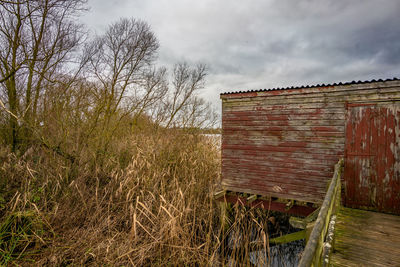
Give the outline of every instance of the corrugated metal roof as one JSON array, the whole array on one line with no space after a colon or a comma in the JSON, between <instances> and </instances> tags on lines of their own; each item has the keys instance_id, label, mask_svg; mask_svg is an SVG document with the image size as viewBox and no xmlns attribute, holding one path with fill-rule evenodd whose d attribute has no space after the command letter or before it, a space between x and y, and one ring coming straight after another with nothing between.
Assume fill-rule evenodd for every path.
<instances>
[{"instance_id":1,"label":"corrugated metal roof","mask_svg":"<svg viewBox=\"0 0 400 267\"><path fill-rule=\"evenodd\" d=\"M375 80L376 79L363 81L359 80L360 81L343 82L328 84L307 85L298 86L284 87L279 88L263 89L252 90L242 91L226 92L219 94L221 95L225 95L241 93L258 92L268 91L281 90L295 89L310 88L320 87L337 86L355 84L360 84L378 82L395 81L400 79L395 77L391 79L384 79L386 80L381 79Z\"/></svg>"}]
</instances>

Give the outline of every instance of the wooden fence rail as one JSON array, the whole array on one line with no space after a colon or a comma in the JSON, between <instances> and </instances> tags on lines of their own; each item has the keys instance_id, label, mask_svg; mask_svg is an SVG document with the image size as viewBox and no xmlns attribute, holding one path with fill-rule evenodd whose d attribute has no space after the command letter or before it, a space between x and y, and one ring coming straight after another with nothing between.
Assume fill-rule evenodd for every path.
<instances>
[{"instance_id":1,"label":"wooden fence rail","mask_svg":"<svg viewBox=\"0 0 400 267\"><path fill-rule=\"evenodd\" d=\"M321 207L317 219L310 235L306 246L303 253L302 257L298 266L301 267L318 266L322 266L324 260L322 256L325 239L327 234L332 215L335 213L340 204L341 196L341 176L343 164L343 159L340 159L335 166L334 174L329 186L328 190Z\"/></svg>"}]
</instances>

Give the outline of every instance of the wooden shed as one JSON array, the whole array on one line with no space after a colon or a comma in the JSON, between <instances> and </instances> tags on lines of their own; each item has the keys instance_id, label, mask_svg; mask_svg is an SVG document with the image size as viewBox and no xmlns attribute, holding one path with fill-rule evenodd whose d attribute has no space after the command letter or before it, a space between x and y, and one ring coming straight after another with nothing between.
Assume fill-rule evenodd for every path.
<instances>
[{"instance_id":1,"label":"wooden shed","mask_svg":"<svg viewBox=\"0 0 400 267\"><path fill-rule=\"evenodd\" d=\"M351 82L334 84L296 87L240 92L221 93L222 105L222 187L230 191L319 204L323 201L327 186L333 174L333 167L340 157L345 159L343 182L343 204L348 207L370 209L385 212L400 214L400 79L394 79Z\"/></svg>"}]
</instances>

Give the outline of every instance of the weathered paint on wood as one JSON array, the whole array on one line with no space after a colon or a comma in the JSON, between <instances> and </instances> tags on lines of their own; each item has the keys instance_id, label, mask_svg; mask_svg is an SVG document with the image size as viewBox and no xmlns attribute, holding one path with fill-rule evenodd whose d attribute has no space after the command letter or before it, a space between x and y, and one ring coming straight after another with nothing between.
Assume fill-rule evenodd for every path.
<instances>
[{"instance_id":1,"label":"weathered paint on wood","mask_svg":"<svg viewBox=\"0 0 400 267\"><path fill-rule=\"evenodd\" d=\"M362 84L355 84L283 90L221 95L222 102L222 185L225 189L233 191L251 193L318 203L322 203L329 179L333 173L333 166L339 158L343 157L345 149L347 109L356 104L368 102L380 107L389 101L395 102L400 100L400 81L388 81Z\"/></svg>"},{"instance_id":2,"label":"weathered paint on wood","mask_svg":"<svg viewBox=\"0 0 400 267\"><path fill-rule=\"evenodd\" d=\"M302 96L298 97L292 96L281 97L267 98L252 98L247 100L249 100L247 105L242 104L245 102L229 101L226 102L227 107L234 106L239 106L256 107L256 110L265 110L261 105L273 105L271 108L284 107L288 104L294 104L308 108L313 107L318 107L324 104L330 107L340 107L340 103L345 101L352 102L362 102L394 100L397 99L398 101L398 93L396 90L392 92L382 92L367 94L364 90L363 94L342 94L340 95L334 94L314 95ZM305 99L307 102L305 103Z\"/></svg>"},{"instance_id":3,"label":"weathered paint on wood","mask_svg":"<svg viewBox=\"0 0 400 267\"><path fill-rule=\"evenodd\" d=\"M377 106L373 104L359 105L348 106L348 118L346 128L346 156L345 175L344 177L346 188L344 199L345 207L362 208L391 213L400 214L400 122L400 102Z\"/></svg>"},{"instance_id":4,"label":"weathered paint on wood","mask_svg":"<svg viewBox=\"0 0 400 267\"><path fill-rule=\"evenodd\" d=\"M330 259L330 266L341 266L345 267L352 266L400 266L400 216L397 216L348 208L341 208L337 215L337 219L335 228L334 249Z\"/></svg>"}]
</instances>

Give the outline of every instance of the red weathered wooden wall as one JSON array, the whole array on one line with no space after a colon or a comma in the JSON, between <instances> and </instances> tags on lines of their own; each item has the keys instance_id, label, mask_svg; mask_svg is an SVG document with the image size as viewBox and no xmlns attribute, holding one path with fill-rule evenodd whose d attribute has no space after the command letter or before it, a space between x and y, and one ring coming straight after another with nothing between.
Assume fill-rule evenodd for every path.
<instances>
[{"instance_id":1,"label":"red weathered wooden wall","mask_svg":"<svg viewBox=\"0 0 400 267\"><path fill-rule=\"evenodd\" d=\"M346 128L346 146L345 155L347 164L345 170L345 179L346 190L344 193L344 204L349 207L369 209L386 212L400 214L400 141L400 101L396 102L382 102L363 105L348 105Z\"/></svg>"},{"instance_id":2,"label":"red weathered wooden wall","mask_svg":"<svg viewBox=\"0 0 400 267\"><path fill-rule=\"evenodd\" d=\"M357 83L341 85L250 92L222 94L222 186L228 190L317 203L322 202L329 182L333 174L333 167L340 157L344 157L345 143L346 107L347 103L358 103L393 100L400 100L400 83L397 79L379 82Z\"/></svg>"}]
</instances>

